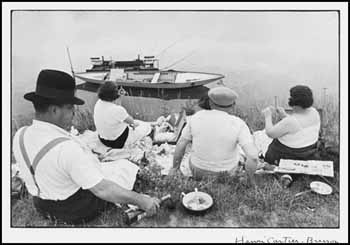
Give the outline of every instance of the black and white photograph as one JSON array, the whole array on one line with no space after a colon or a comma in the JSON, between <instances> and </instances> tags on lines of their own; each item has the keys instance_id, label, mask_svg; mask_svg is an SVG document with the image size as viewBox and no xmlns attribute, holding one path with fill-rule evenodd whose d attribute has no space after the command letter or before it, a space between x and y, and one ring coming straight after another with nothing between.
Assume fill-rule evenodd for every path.
<instances>
[{"instance_id":1,"label":"black and white photograph","mask_svg":"<svg viewBox=\"0 0 350 245\"><path fill-rule=\"evenodd\" d=\"M2 230L7 242L207 242L244 243L335 243L348 242L348 3L267 3L183 3L179 2L111 3L9 3L2 3L3 62L2 145Z\"/></svg>"}]
</instances>

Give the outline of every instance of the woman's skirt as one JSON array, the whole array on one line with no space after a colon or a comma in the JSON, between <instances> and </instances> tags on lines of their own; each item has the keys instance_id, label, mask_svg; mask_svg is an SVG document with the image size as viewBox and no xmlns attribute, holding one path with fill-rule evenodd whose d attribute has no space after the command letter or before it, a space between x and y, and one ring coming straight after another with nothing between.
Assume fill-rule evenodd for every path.
<instances>
[{"instance_id":1,"label":"woman's skirt","mask_svg":"<svg viewBox=\"0 0 350 245\"><path fill-rule=\"evenodd\" d=\"M270 163L268 164L273 164L278 165L281 158L282 159L304 160L319 160L317 148L317 143L311 145L306 147L298 148L292 148L285 145L281 143L278 139L274 139L270 144L265 155L264 160L264 161Z\"/></svg>"},{"instance_id":2,"label":"woman's skirt","mask_svg":"<svg viewBox=\"0 0 350 245\"><path fill-rule=\"evenodd\" d=\"M127 140L129 133L129 127L126 127L126 128L123 132L117 139L113 140L108 140L104 139L99 136L98 136L100 140L105 146L117 149L119 149L123 148Z\"/></svg>"}]
</instances>

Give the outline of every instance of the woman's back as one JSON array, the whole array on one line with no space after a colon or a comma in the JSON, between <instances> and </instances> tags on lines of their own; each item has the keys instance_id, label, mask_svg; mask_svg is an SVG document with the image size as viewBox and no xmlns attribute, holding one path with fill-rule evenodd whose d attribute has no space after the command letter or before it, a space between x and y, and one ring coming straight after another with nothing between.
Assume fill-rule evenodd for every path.
<instances>
[{"instance_id":1,"label":"woman's back","mask_svg":"<svg viewBox=\"0 0 350 245\"><path fill-rule=\"evenodd\" d=\"M313 107L310 107L300 112L291 114L288 119L293 125L293 130L289 133L278 138L279 141L285 145L292 148L300 148L308 146L313 144L317 142L318 140L320 128L320 116L317 110Z\"/></svg>"},{"instance_id":2,"label":"woman's back","mask_svg":"<svg viewBox=\"0 0 350 245\"><path fill-rule=\"evenodd\" d=\"M320 124L320 116L317 110L313 107L308 107L310 108L305 109L300 113L294 113L290 116L296 117L295 118L298 122L300 124L301 128L306 128L310 126L313 126L317 124Z\"/></svg>"}]
</instances>

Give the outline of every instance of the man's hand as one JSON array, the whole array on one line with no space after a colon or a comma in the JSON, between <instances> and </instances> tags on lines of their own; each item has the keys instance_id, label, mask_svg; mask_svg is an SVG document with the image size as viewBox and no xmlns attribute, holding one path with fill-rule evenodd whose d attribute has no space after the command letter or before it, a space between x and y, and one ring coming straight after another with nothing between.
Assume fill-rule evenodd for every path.
<instances>
[{"instance_id":1,"label":"man's hand","mask_svg":"<svg viewBox=\"0 0 350 245\"><path fill-rule=\"evenodd\" d=\"M151 216L155 214L158 210L160 206L160 201L159 199L154 197L149 197L151 196L141 194L142 198L139 207L147 213L147 216Z\"/></svg>"},{"instance_id":2,"label":"man's hand","mask_svg":"<svg viewBox=\"0 0 350 245\"><path fill-rule=\"evenodd\" d=\"M247 188L255 187L256 185L256 184L255 180L253 176L249 176L246 172L245 174L240 174L238 177L239 183L246 187Z\"/></svg>"}]
</instances>

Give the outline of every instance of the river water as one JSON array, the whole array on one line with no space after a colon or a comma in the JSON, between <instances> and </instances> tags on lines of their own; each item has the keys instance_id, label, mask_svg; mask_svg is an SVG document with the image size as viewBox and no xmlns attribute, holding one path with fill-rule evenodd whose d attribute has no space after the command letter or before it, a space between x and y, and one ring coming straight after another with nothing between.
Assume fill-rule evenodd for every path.
<instances>
[{"instance_id":1,"label":"river water","mask_svg":"<svg viewBox=\"0 0 350 245\"><path fill-rule=\"evenodd\" d=\"M135 97L131 96L125 96L122 101L122 104L130 114L135 118L148 121L154 120L162 115L167 115L170 113L176 113L181 111L183 107L190 107L196 103L197 99L186 99L164 100L156 98ZM23 96L24 94L35 90L35 83L27 81L22 83L14 82L12 83L11 104L12 114L12 118L23 117L29 116L35 112L31 102L24 99ZM80 90L77 90L77 96L85 101L85 104L78 108L92 110L97 100L97 93Z\"/></svg>"}]
</instances>

